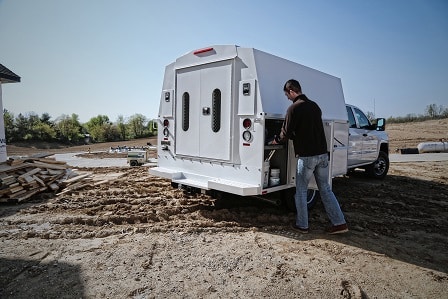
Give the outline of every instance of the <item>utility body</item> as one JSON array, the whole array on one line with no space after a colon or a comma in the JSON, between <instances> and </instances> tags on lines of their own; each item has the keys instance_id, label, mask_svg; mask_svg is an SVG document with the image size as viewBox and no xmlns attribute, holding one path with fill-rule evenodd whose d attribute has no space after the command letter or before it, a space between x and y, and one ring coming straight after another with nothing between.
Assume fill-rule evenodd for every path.
<instances>
[{"instance_id":1,"label":"utility body","mask_svg":"<svg viewBox=\"0 0 448 299\"><path fill-rule=\"evenodd\" d=\"M385 152L385 158L383 172L377 173L376 177L384 177L388 167L388 138L384 131L384 119L379 119L380 126L372 125L359 109L345 103L341 81L339 78L305 66L253 48L245 48L232 45L216 45L187 53L166 66L160 102L158 121L158 166L149 170L151 174L170 179L174 187L181 187L190 191L228 193L244 196L264 196L272 192L285 191L289 197L294 193L297 161L291 141L282 145L270 145L270 141L279 134L287 109L291 103L285 96L283 90L284 83L291 78L301 82L304 94L320 105L326 135L330 164L330 185L332 177L346 174L349 169L357 167L374 167L381 151ZM313 197L316 185L313 179L309 187Z\"/></svg>"}]
</instances>

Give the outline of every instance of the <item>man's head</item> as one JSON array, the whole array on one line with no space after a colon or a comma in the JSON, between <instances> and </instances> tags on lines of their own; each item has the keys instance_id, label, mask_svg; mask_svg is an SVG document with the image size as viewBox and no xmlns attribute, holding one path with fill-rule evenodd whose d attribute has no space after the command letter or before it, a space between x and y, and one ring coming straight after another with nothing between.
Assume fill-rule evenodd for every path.
<instances>
[{"instance_id":1,"label":"man's head","mask_svg":"<svg viewBox=\"0 0 448 299\"><path fill-rule=\"evenodd\" d=\"M300 83L297 80L293 79L289 79L285 84L283 90L284 88L285 95L286 95L288 99L293 100L298 96L302 94L302 91Z\"/></svg>"}]
</instances>

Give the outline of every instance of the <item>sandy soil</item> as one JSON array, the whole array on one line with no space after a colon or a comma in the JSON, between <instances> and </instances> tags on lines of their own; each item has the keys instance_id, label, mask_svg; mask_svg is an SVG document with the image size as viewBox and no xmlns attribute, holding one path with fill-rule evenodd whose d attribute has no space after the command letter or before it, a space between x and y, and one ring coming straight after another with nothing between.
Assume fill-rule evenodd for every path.
<instances>
[{"instance_id":1,"label":"sandy soil","mask_svg":"<svg viewBox=\"0 0 448 299\"><path fill-rule=\"evenodd\" d=\"M106 185L101 185L62 195L42 194L22 205L0 205L0 298L279 298L447 298L448 288L448 162L391 163L389 175L382 181L372 181L359 172L334 179L334 189L350 227L350 233L333 237L324 233L328 222L320 202L314 207L310 215L311 232L307 235L297 234L288 227L295 215L281 207L254 199L236 197L218 200L205 195L189 195L171 188L169 181L149 176L147 167L80 169L97 173L116 173L122 176ZM399 125L391 125L390 135L393 146L415 147L435 125L413 125L412 136L407 137L407 131ZM9 155L31 154L42 150L8 146ZM446 138L446 124L441 133L433 132L435 139ZM111 145L92 145L90 151L108 149ZM88 151L85 147L56 150L73 152ZM147 140L139 140L136 145L145 145ZM415 127L422 127L420 134L415 132Z\"/></svg>"},{"instance_id":2,"label":"sandy soil","mask_svg":"<svg viewBox=\"0 0 448 299\"><path fill-rule=\"evenodd\" d=\"M398 124L387 124L386 129L390 138L390 151L393 152L398 149L407 148L417 148L418 144L422 142L435 142L441 139L448 141L448 119L432 120L421 122Z\"/></svg>"}]
</instances>

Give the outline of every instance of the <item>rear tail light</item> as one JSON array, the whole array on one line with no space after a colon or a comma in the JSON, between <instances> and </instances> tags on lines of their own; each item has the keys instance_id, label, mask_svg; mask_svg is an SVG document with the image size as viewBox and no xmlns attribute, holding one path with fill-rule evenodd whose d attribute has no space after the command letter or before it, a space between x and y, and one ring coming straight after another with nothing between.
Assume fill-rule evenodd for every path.
<instances>
[{"instance_id":1,"label":"rear tail light","mask_svg":"<svg viewBox=\"0 0 448 299\"><path fill-rule=\"evenodd\" d=\"M243 120L243 127L247 130L251 127L252 123L253 122L249 119L247 118Z\"/></svg>"},{"instance_id":2,"label":"rear tail light","mask_svg":"<svg viewBox=\"0 0 448 299\"><path fill-rule=\"evenodd\" d=\"M168 119L164 119L163 124L164 127L168 127L169 125L169 120Z\"/></svg>"},{"instance_id":3,"label":"rear tail light","mask_svg":"<svg viewBox=\"0 0 448 299\"><path fill-rule=\"evenodd\" d=\"M249 130L252 126L252 121L248 118L247 118L243 120L243 126L245 130L242 135L243 140L247 143L243 143L244 146L249 146L252 141L252 134Z\"/></svg>"}]
</instances>

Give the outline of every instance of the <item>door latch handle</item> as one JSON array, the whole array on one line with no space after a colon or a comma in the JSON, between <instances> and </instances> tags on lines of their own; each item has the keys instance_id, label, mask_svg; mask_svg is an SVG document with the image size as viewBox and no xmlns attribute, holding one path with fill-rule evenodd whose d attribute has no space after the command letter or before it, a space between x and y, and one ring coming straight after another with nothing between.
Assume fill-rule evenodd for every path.
<instances>
[{"instance_id":1,"label":"door latch handle","mask_svg":"<svg viewBox=\"0 0 448 299\"><path fill-rule=\"evenodd\" d=\"M210 107L203 107L202 110L202 114L205 115L210 115Z\"/></svg>"}]
</instances>

